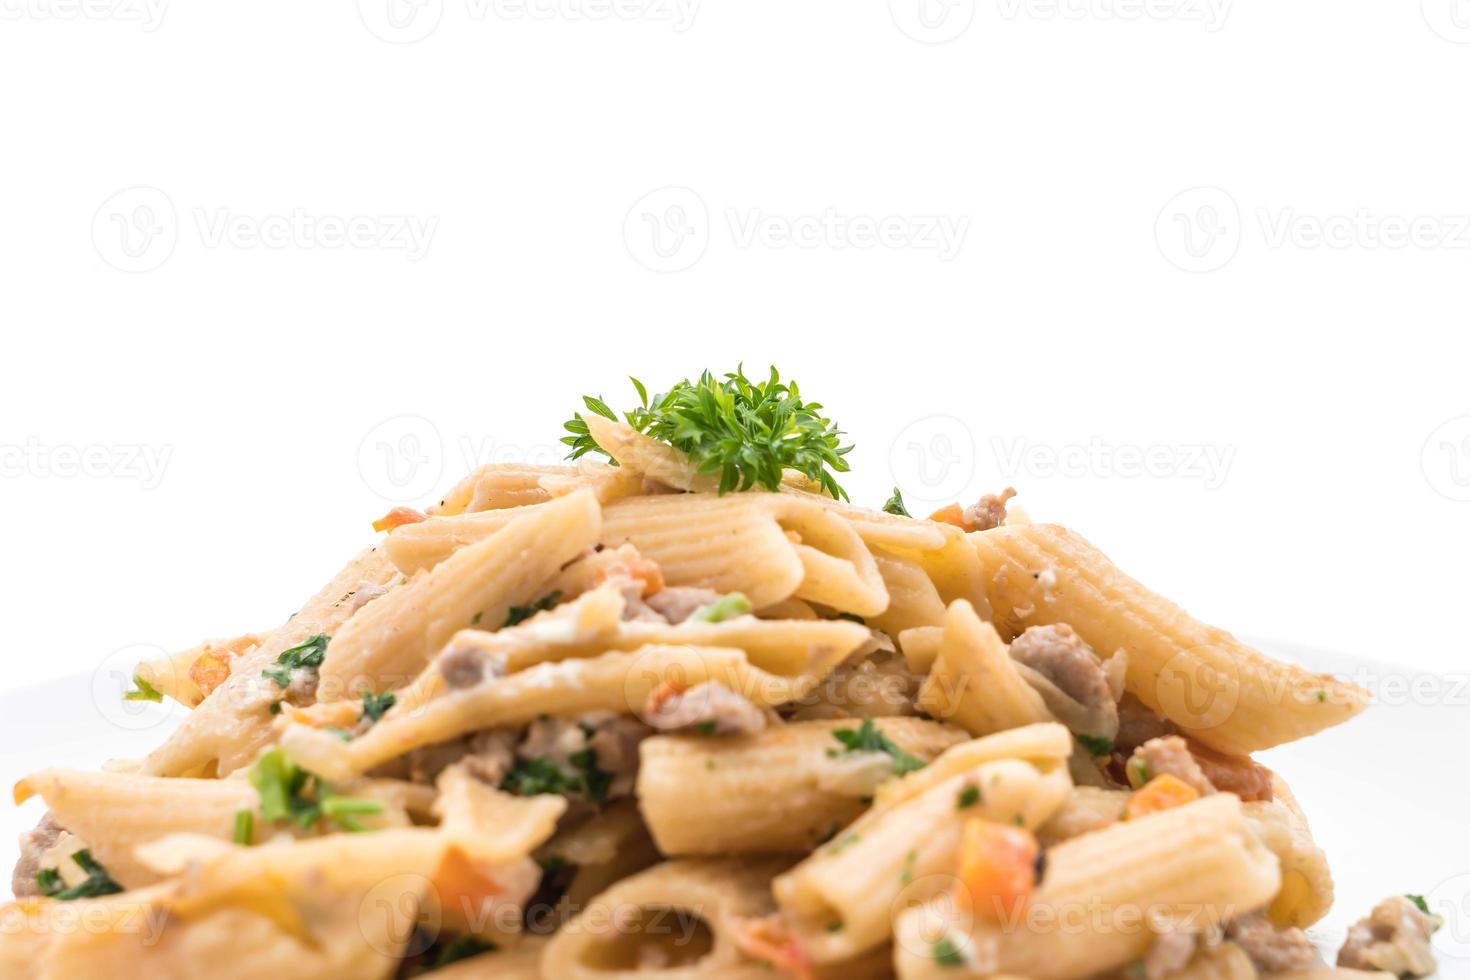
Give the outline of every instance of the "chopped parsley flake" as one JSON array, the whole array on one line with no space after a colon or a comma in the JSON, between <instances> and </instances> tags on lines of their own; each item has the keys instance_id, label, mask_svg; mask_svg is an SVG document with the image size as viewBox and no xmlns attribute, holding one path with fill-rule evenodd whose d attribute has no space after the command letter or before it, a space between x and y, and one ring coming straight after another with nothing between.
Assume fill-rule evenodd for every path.
<instances>
[{"instance_id":1,"label":"chopped parsley flake","mask_svg":"<svg viewBox=\"0 0 1470 980\"><path fill-rule=\"evenodd\" d=\"M252 844L254 833L254 813L250 810L241 810L236 813L234 823L232 838L235 844L247 846Z\"/></svg>"},{"instance_id":2,"label":"chopped parsley flake","mask_svg":"<svg viewBox=\"0 0 1470 980\"><path fill-rule=\"evenodd\" d=\"M981 801L982 795L979 786L974 784L968 784L957 794L956 809L965 809L975 805Z\"/></svg>"},{"instance_id":3,"label":"chopped parsley flake","mask_svg":"<svg viewBox=\"0 0 1470 980\"><path fill-rule=\"evenodd\" d=\"M893 760L894 773L899 776L924 768L925 762L907 753L876 729L871 718L864 718L859 729L836 729L832 731L832 736L843 745L847 753L864 752L882 752L888 754Z\"/></svg>"},{"instance_id":4,"label":"chopped parsley flake","mask_svg":"<svg viewBox=\"0 0 1470 980\"><path fill-rule=\"evenodd\" d=\"M141 701L162 702L163 694L141 677L134 675L133 680L135 688L124 693L124 701Z\"/></svg>"},{"instance_id":5,"label":"chopped parsley flake","mask_svg":"<svg viewBox=\"0 0 1470 980\"><path fill-rule=\"evenodd\" d=\"M321 823L334 823L345 831L358 832L366 829L355 817L383 812L383 804L377 801L335 795L325 781L298 766L278 748L264 753L250 771L249 778L260 797L260 817L268 823L287 821L307 830Z\"/></svg>"},{"instance_id":6,"label":"chopped parsley flake","mask_svg":"<svg viewBox=\"0 0 1470 980\"><path fill-rule=\"evenodd\" d=\"M613 776L597 769L595 751L589 748L572 754L567 758L574 771L568 773L550 759L543 756L530 759L518 759L499 787L504 791L523 796L549 794L566 795L577 794L596 804L605 800Z\"/></svg>"},{"instance_id":7,"label":"chopped parsley flake","mask_svg":"<svg viewBox=\"0 0 1470 980\"><path fill-rule=\"evenodd\" d=\"M1081 734L1074 734L1076 740L1093 758L1111 755L1115 744L1111 738Z\"/></svg>"},{"instance_id":8,"label":"chopped parsley flake","mask_svg":"<svg viewBox=\"0 0 1470 980\"><path fill-rule=\"evenodd\" d=\"M901 516L910 517L912 516L906 508L899 487L894 487L892 495L883 505L882 510L887 513Z\"/></svg>"},{"instance_id":9,"label":"chopped parsley flake","mask_svg":"<svg viewBox=\"0 0 1470 980\"><path fill-rule=\"evenodd\" d=\"M329 636L322 634L315 634L299 645L283 651L275 660L276 667L263 670L261 675L273 680L280 688L287 688L291 683L293 674L296 669L309 668L318 668L322 664L329 640Z\"/></svg>"},{"instance_id":10,"label":"chopped parsley flake","mask_svg":"<svg viewBox=\"0 0 1470 980\"><path fill-rule=\"evenodd\" d=\"M58 870L54 868L43 870L36 875L36 882L44 896L60 901L67 901L119 893L123 890L110 876L104 867L93 858L89 850L83 849L71 855L72 860L88 875L85 880L74 886L66 887Z\"/></svg>"},{"instance_id":11,"label":"chopped parsley flake","mask_svg":"<svg viewBox=\"0 0 1470 980\"><path fill-rule=\"evenodd\" d=\"M364 693L361 717L375 723L380 720L385 713L396 704L396 695L392 692L377 694L369 691Z\"/></svg>"},{"instance_id":12,"label":"chopped parsley flake","mask_svg":"<svg viewBox=\"0 0 1470 980\"><path fill-rule=\"evenodd\" d=\"M946 936L934 941L931 945L931 957L938 965L948 968L960 967L964 965L965 961L964 957L954 940Z\"/></svg>"},{"instance_id":13,"label":"chopped parsley flake","mask_svg":"<svg viewBox=\"0 0 1470 980\"><path fill-rule=\"evenodd\" d=\"M505 624L506 627L518 625L538 613L553 608L560 599L563 594L559 591L554 591L526 606L510 606Z\"/></svg>"},{"instance_id":14,"label":"chopped parsley flake","mask_svg":"<svg viewBox=\"0 0 1470 980\"><path fill-rule=\"evenodd\" d=\"M695 622L718 623L740 616L750 614L754 609L745 594L733 592L723 596L714 602L698 609L688 618Z\"/></svg>"}]
</instances>

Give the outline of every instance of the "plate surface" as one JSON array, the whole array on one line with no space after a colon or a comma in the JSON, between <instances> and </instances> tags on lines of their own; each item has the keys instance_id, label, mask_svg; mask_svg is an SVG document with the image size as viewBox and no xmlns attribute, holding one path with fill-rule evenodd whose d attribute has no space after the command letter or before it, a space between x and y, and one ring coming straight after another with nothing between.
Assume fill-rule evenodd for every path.
<instances>
[{"instance_id":1,"label":"plate surface","mask_svg":"<svg viewBox=\"0 0 1470 980\"><path fill-rule=\"evenodd\" d=\"M1334 954L1347 927L1388 894L1421 893L1447 921L1435 938L1443 978L1470 977L1470 797L1464 764L1453 762L1470 732L1470 683L1430 673L1343 657L1279 643L1254 641L1259 648L1317 671L1329 671L1366 687L1375 694L1375 706L1354 721L1304 741L1259 754L1259 760L1284 775L1309 816L1315 838L1327 852L1338 885L1334 911L1310 932L1324 950ZM140 757L160 743L186 712L179 705L122 702L126 676L109 670L91 677L77 676L0 696L0 712L10 736L0 754L0 778L8 786L27 773L46 767L96 768L107 759ZM17 807L9 803L0 812L0 832L5 838L3 888L8 892L17 835L37 822L44 808L39 800Z\"/></svg>"}]
</instances>

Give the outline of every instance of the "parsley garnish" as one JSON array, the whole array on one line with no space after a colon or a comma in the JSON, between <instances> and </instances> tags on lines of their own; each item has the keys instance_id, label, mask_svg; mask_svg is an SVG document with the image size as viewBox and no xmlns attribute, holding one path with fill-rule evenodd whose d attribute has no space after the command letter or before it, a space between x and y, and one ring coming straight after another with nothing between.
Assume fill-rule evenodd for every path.
<instances>
[{"instance_id":1,"label":"parsley garnish","mask_svg":"<svg viewBox=\"0 0 1470 980\"><path fill-rule=\"evenodd\" d=\"M234 843L241 845L248 846L252 844L254 833L254 813L249 810L239 810L235 816L232 838Z\"/></svg>"},{"instance_id":2,"label":"parsley garnish","mask_svg":"<svg viewBox=\"0 0 1470 980\"><path fill-rule=\"evenodd\" d=\"M272 680L281 688L287 688L291 684L293 671L300 668L316 668L322 664L329 640L328 635L317 634L310 637L301 644L283 651L276 659L277 667L263 670L262 675Z\"/></svg>"},{"instance_id":3,"label":"parsley garnish","mask_svg":"<svg viewBox=\"0 0 1470 980\"><path fill-rule=\"evenodd\" d=\"M1111 738L1081 734L1074 734L1076 740L1093 758L1111 755L1115 744Z\"/></svg>"},{"instance_id":4,"label":"parsley garnish","mask_svg":"<svg viewBox=\"0 0 1470 980\"><path fill-rule=\"evenodd\" d=\"M1146 785L1152 777L1151 770L1147 762L1142 759L1134 759L1129 762L1128 767L1130 773L1135 779L1138 786Z\"/></svg>"},{"instance_id":5,"label":"parsley garnish","mask_svg":"<svg viewBox=\"0 0 1470 980\"><path fill-rule=\"evenodd\" d=\"M378 694L368 691L363 694L363 707L361 717L375 723L381 719L385 712L396 704L396 696L392 691Z\"/></svg>"},{"instance_id":6,"label":"parsley garnish","mask_svg":"<svg viewBox=\"0 0 1470 980\"><path fill-rule=\"evenodd\" d=\"M334 823L345 830L355 832L367 829L356 820L357 816L381 813L384 806L378 801L335 795L325 781L296 765L278 747L263 754L250 771L249 778L260 796L260 817L267 822L290 821L307 830L320 822Z\"/></svg>"},{"instance_id":7,"label":"parsley garnish","mask_svg":"<svg viewBox=\"0 0 1470 980\"><path fill-rule=\"evenodd\" d=\"M613 777L597 769L594 750L588 748L569 755L568 760L575 770L569 774L549 758L542 756L529 759L518 759L499 785L502 790L522 796L549 794L580 794L592 803L601 802L605 799Z\"/></svg>"},{"instance_id":8,"label":"parsley garnish","mask_svg":"<svg viewBox=\"0 0 1470 980\"><path fill-rule=\"evenodd\" d=\"M749 614L754 610L744 593L733 592L725 595L713 602L696 610L688 619L695 622L719 623L732 618Z\"/></svg>"},{"instance_id":9,"label":"parsley garnish","mask_svg":"<svg viewBox=\"0 0 1470 980\"><path fill-rule=\"evenodd\" d=\"M836 498L848 499L833 474L850 470L844 457L853 447L840 445L841 430L820 414L822 404L802 401L796 383L783 383L774 366L767 380L753 383L740 369L718 380L706 370L697 381L681 380L667 392L649 399L645 385L631 377L641 405L623 416L633 429L685 452L702 475L719 474L718 493L762 487L772 491L779 490L784 469L796 469ZM594 441L580 413L564 425L570 434L561 440L571 447L569 459L604 450ZM587 410L616 421L617 416L602 399L584 395Z\"/></svg>"},{"instance_id":10,"label":"parsley garnish","mask_svg":"<svg viewBox=\"0 0 1470 980\"><path fill-rule=\"evenodd\" d=\"M125 701L142 701L161 702L163 698L162 693L144 679L134 674L133 681L135 689L125 692L123 696Z\"/></svg>"},{"instance_id":11,"label":"parsley garnish","mask_svg":"<svg viewBox=\"0 0 1470 980\"><path fill-rule=\"evenodd\" d=\"M551 609L560 600L562 593L558 591L554 591L526 606L510 606L505 624L506 627L514 626L530 618L537 613Z\"/></svg>"},{"instance_id":12,"label":"parsley garnish","mask_svg":"<svg viewBox=\"0 0 1470 980\"><path fill-rule=\"evenodd\" d=\"M902 516L909 517L913 516L907 510L900 491L899 487L894 487L892 496L883 504L882 510L887 513Z\"/></svg>"},{"instance_id":13,"label":"parsley garnish","mask_svg":"<svg viewBox=\"0 0 1470 980\"><path fill-rule=\"evenodd\" d=\"M902 775L923 768L927 763L907 753L876 729L871 718L864 718L859 729L836 729L831 732L832 736L845 747L845 752L884 752L892 758L895 775Z\"/></svg>"},{"instance_id":14,"label":"parsley garnish","mask_svg":"<svg viewBox=\"0 0 1470 980\"><path fill-rule=\"evenodd\" d=\"M965 809L975 805L981 801L981 791L978 785L972 784L967 785L958 793L956 803L956 809Z\"/></svg>"},{"instance_id":15,"label":"parsley garnish","mask_svg":"<svg viewBox=\"0 0 1470 980\"><path fill-rule=\"evenodd\" d=\"M88 875L84 881L74 886L66 887L57 869L44 869L36 875L36 882L43 895L61 901L89 898L119 893L124 890L110 876L104 867L93 858L89 850L83 849L71 854L72 860Z\"/></svg>"},{"instance_id":16,"label":"parsley garnish","mask_svg":"<svg viewBox=\"0 0 1470 980\"><path fill-rule=\"evenodd\" d=\"M946 936L934 941L931 945L931 958L939 965L946 968L961 967L965 962L964 957L957 945L952 938Z\"/></svg>"},{"instance_id":17,"label":"parsley garnish","mask_svg":"<svg viewBox=\"0 0 1470 980\"><path fill-rule=\"evenodd\" d=\"M1407 894L1403 896L1414 905L1424 914L1429 917L1431 924L1431 932L1437 932L1444 926L1444 916L1431 912L1424 897L1416 894Z\"/></svg>"}]
</instances>

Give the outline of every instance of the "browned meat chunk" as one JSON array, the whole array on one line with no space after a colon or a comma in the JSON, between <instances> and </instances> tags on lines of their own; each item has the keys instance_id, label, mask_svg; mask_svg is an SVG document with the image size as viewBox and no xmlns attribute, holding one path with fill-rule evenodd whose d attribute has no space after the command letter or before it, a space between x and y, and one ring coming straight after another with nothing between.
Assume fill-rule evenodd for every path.
<instances>
[{"instance_id":1,"label":"browned meat chunk","mask_svg":"<svg viewBox=\"0 0 1470 980\"><path fill-rule=\"evenodd\" d=\"M672 624L682 623L699 609L714 602L720 598L721 594L711 589L695 587L666 587L644 599L645 604Z\"/></svg>"},{"instance_id":2,"label":"browned meat chunk","mask_svg":"<svg viewBox=\"0 0 1470 980\"><path fill-rule=\"evenodd\" d=\"M1337 957L1337 966L1369 971L1384 971L1400 976L1426 977L1435 971L1436 964L1429 940L1436 927L1436 922L1405 896L1393 896L1378 904L1369 916L1360 920L1349 929L1346 940Z\"/></svg>"},{"instance_id":3,"label":"browned meat chunk","mask_svg":"<svg viewBox=\"0 0 1470 980\"><path fill-rule=\"evenodd\" d=\"M641 714L644 722L661 731L695 730L704 734L735 735L753 734L765 729L766 714L741 695L720 683L711 681L685 689L668 683L651 692Z\"/></svg>"},{"instance_id":4,"label":"browned meat chunk","mask_svg":"<svg viewBox=\"0 0 1470 980\"><path fill-rule=\"evenodd\" d=\"M1317 962L1315 948L1300 928L1280 929L1271 924L1262 913L1254 913L1234 920L1227 928L1226 935L1244 950L1258 970L1264 973L1275 973L1307 967Z\"/></svg>"},{"instance_id":5,"label":"browned meat chunk","mask_svg":"<svg viewBox=\"0 0 1470 980\"><path fill-rule=\"evenodd\" d=\"M41 867L40 863L44 852L55 843L63 830L48 813L41 820L35 828L22 834L19 839L20 858L13 872L12 890L15 897L20 898L40 895L40 890L36 879Z\"/></svg>"},{"instance_id":6,"label":"browned meat chunk","mask_svg":"<svg viewBox=\"0 0 1470 980\"><path fill-rule=\"evenodd\" d=\"M975 504L965 509L963 513L963 525L966 531L983 531L1002 526L1006 519L1006 505L1008 500L1016 496L1016 490L1008 487L998 495L985 495Z\"/></svg>"},{"instance_id":7,"label":"browned meat chunk","mask_svg":"<svg viewBox=\"0 0 1470 980\"><path fill-rule=\"evenodd\" d=\"M1075 732L1112 738L1118 727L1117 706L1102 661L1070 626L1062 624L1029 627L1011 643L1010 657L1040 674L1083 710L1076 718L1059 715Z\"/></svg>"},{"instance_id":8,"label":"browned meat chunk","mask_svg":"<svg viewBox=\"0 0 1470 980\"><path fill-rule=\"evenodd\" d=\"M1205 776L1218 791L1233 793L1245 801L1270 801L1273 797L1273 780L1271 771L1247 757L1235 756L1218 752L1192 740L1187 740L1188 749Z\"/></svg>"},{"instance_id":9,"label":"browned meat chunk","mask_svg":"<svg viewBox=\"0 0 1470 980\"><path fill-rule=\"evenodd\" d=\"M1196 789L1202 796L1214 793L1216 789L1191 754L1186 740L1179 736L1168 736L1150 740L1135 750L1127 766L1130 781L1139 786L1160 775L1170 774Z\"/></svg>"}]
</instances>

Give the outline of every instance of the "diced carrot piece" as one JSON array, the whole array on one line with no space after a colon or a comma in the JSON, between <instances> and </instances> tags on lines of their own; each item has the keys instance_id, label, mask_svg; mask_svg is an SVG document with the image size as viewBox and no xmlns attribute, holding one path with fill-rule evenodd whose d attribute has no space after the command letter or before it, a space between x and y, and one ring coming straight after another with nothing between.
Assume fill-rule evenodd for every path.
<instances>
[{"instance_id":1,"label":"diced carrot piece","mask_svg":"<svg viewBox=\"0 0 1470 980\"><path fill-rule=\"evenodd\" d=\"M475 910L502 894L503 889L496 881L482 873L476 865L458 847L451 847L445 852L433 877L433 883L441 908L457 910Z\"/></svg>"},{"instance_id":2,"label":"diced carrot piece","mask_svg":"<svg viewBox=\"0 0 1470 980\"><path fill-rule=\"evenodd\" d=\"M1199 798L1198 790L1172 774L1164 773L1153 778L1130 798L1124 814L1125 819L1133 819L1187 804Z\"/></svg>"},{"instance_id":3,"label":"diced carrot piece","mask_svg":"<svg viewBox=\"0 0 1470 980\"><path fill-rule=\"evenodd\" d=\"M966 527L963 508L957 503L952 503L932 513L929 517L931 521L950 524L962 528Z\"/></svg>"},{"instance_id":4,"label":"diced carrot piece","mask_svg":"<svg viewBox=\"0 0 1470 980\"><path fill-rule=\"evenodd\" d=\"M638 558L627 561L612 562L597 573L596 579L599 584L612 579L625 578L634 580L642 583L641 595L648 596L662 590L666 585L659 566L649 559Z\"/></svg>"},{"instance_id":5,"label":"diced carrot piece","mask_svg":"<svg viewBox=\"0 0 1470 980\"><path fill-rule=\"evenodd\" d=\"M208 651L196 658L190 666L188 673L190 679L200 690L202 696L206 697L229 678L231 671L231 663L227 656L215 651Z\"/></svg>"},{"instance_id":6,"label":"diced carrot piece","mask_svg":"<svg viewBox=\"0 0 1470 980\"><path fill-rule=\"evenodd\" d=\"M1035 837L1025 829L992 822L972 817L965 823L960 854L959 895L977 914L997 921L1024 908L1036 884L1037 864L1040 847Z\"/></svg>"},{"instance_id":7,"label":"diced carrot piece","mask_svg":"<svg viewBox=\"0 0 1470 980\"><path fill-rule=\"evenodd\" d=\"M399 506L393 509L373 523L373 530L378 531L390 531L404 525L426 521L428 516L412 508Z\"/></svg>"},{"instance_id":8,"label":"diced carrot piece","mask_svg":"<svg viewBox=\"0 0 1470 980\"><path fill-rule=\"evenodd\" d=\"M736 944L746 956L786 971L796 980L814 980L814 973L807 954L798 941L791 935L777 914L762 918L739 920L734 929Z\"/></svg>"}]
</instances>

